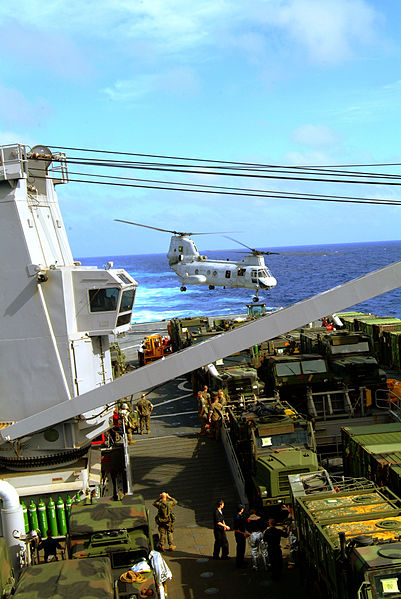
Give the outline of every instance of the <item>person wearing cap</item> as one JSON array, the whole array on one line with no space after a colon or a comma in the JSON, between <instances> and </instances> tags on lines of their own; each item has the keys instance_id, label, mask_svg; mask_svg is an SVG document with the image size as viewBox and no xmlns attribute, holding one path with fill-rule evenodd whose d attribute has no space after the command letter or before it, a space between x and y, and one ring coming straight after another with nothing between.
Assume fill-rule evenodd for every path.
<instances>
[{"instance_id":1,"label":"person wearing cap","mask_svg":"<svg viewBox=\"0 0 401 599\"><path fill-rule=\"evenodd\" d=\"M140 399L137 404L137 412L139 416L140 430L140 434L142 435L144 431L145 427L146 427L147 434L150 434L150 416L153 409L153 404L148 400L146 398L145 394L142 394Z\"/></svg>"},{"instance_id":2,"label":"person wearing cap","mask_svg":"<svg viewBox=\"0 0 401 599\"><path fill-rule=\"evenodd\" d=\"M246 537L249 536L246 530L246 520L244 514L244 507L242 504L238 504L236 514L234 518L234 527L236 546L236 568L243 567L245 564L244 559L246 544Z\"/></svg>"}]
</instances>

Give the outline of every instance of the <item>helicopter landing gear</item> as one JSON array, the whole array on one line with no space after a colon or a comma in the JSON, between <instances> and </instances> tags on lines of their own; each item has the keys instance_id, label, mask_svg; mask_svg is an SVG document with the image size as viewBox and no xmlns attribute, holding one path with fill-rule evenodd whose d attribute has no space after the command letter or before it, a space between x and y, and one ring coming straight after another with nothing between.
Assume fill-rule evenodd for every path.
<instances>
[{"instance_id":1,"label":"helicopter landing gear","mask_svg":"<svg viewBox=\"0 0 401 599\"><path fill-rule=\"evenodd\" d=\"M213 285L209 285L209 290L214 290L215 288L215 286Z\"/></svg>"},{"instance_id":2,"label":"helicopter landing gear","mask_svg":"<svg viewBox=\"0 0 401 599\"><path fill-rule=\"evenodd\" d=\"M185 292L187 288L185 286L181 286L180 289L181 292Z\"/></svg>"},{"instance_id":3,"label":"helicopter landing gear","mask_svg":"<svg viewBox=\"0 0 401 599\"><path fill-rule=\"evenodd\" d=\"M259 300L258 296L254 296L253 298L253 302L258 302Z\"/></svg>"}]
</instances>

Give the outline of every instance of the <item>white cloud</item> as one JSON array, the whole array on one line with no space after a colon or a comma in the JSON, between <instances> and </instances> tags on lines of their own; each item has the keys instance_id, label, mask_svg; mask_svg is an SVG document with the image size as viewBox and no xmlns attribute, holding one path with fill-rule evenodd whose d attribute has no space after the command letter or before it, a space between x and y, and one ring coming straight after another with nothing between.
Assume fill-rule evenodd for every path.
<instances>
[{"instance_id":1,"label":"white cloud","mask_svg":"<svg viewBox=\"0 0 401 599\"><path fill-rule=\"evenodd\" d=\"M315 62L330 63L337 63L349 58L354 54L359 44L373 43L377 40L375 30L377 23L378 15L368 3L362 0L302 0L291 0L287 2L278 2L278 11L270 11L268 22L282 27L293 40L305 48L311 60Z\"/></svg>"},{"instance_id":2,"label":"white cloud","mask_svg":"<svg viewBox=\"0 0 401 599\"><path fill-rule=\"evenodd\" d=\"M293 131L292 138L294 142L312 146L326 146L338 143L340 138L338 134L332 129L324 125L319 125L305 124Z\"/></svg>"},{"instance_id":3,"label":"white cloud","mask_svg":"<svg viewBox=\"0 0 401 599\"><path fill-rule=\"evenodd\" d=\"M198 90L200 84L194 71L188 67L179 66L160 73L145 74L139 75L130 80L121 80L117 81L112 85L101 90L110 100L127 102L137 100L151 93L160 92L175 94L190 94Z\"/></svg>"},{"instance_id":4,"label":"white cloud","mask_svg":"<svg viewBox=\"0 0 401 599\"><path fill-rule=\"evenodd\" d=\"M87 0L83 3L79 0L47 0L20 0L18 17L15 16L15 6L5 2L0 4L0 20L18 19L20 23L44 30L66 31L70 34L84 35L86 39L106 39L123 47L128 42L143 42L150 53L181 53L185 58L185 51L192 50L199 52L199 60L205 59L202 49L211 47L223 49L225 43L245 49L246 53L254 59L267 54L267 49L276 51L291 40L300 48L304 50L311 61L334 63L347 59L356 52L360 44L378 42L376 31L380 16L366 0L255 0L251 3L245 3L241 0L203 0L199 3L186 0L144 0L140 1L124 0Z\"/></svg>"}]
</instances>

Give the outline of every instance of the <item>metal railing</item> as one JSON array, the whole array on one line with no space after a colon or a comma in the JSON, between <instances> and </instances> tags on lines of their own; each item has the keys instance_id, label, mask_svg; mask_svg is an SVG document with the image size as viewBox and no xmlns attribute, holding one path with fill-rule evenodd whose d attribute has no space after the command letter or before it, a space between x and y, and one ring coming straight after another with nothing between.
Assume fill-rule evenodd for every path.
<instances>
[{"instance_id":1,"label":"metal railing","mask_svg":"<svg viewBox=\"0 0 401 599\"><path fill-rule=\"evenodd\" d=\"M240 501L246 508L248 505L248 500L245 488L245 482L240 465L233 446L226 423L223 422L221 433L221 437L234 482L236 486Z\"/></svg>"},{"instance_id":2,"label":"metal railing","mask_svg":"<svg viewBox=\"0 0 401 599\"><path fill-rule=\"evenodd\" d=\"M389 389L378 389L375 393L375 404L377 408L382 409L389 411L394 419L401 421L401 398Z\"/></svg>"}]
</instances>

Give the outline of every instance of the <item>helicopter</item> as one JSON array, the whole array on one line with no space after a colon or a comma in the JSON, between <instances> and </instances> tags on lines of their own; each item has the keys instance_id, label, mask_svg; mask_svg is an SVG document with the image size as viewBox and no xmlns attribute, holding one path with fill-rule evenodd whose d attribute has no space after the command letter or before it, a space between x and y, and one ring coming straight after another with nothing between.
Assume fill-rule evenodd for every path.
<instances>
[{"instance_id":1,"label":"helicopter","mask_svg":"<svg viewBox=\"0 0 401 599\"><path fill-rule=\"evenodd\" d=\"M180 291L186 291L188 285L208 285L211 291L217 286L225 288L244 288L254 290L255 294L253 298L254 303L259 301L259 290L270 290L277 285L277 281L265 264L264 255L280 254L283 252L264 251L249 247L241 242L230 237L226 237L243 246L247 251L237 251L246 255L240 261L216 259L209 259L206 255L201 255L191 237L195 235L223 234L227 232L199 233L183 232L155 227L120 219L113 219L116 221L164 232L172 233L167 256L170 268L176 273L180 280Z\"/></svg>"}]
</instances>

